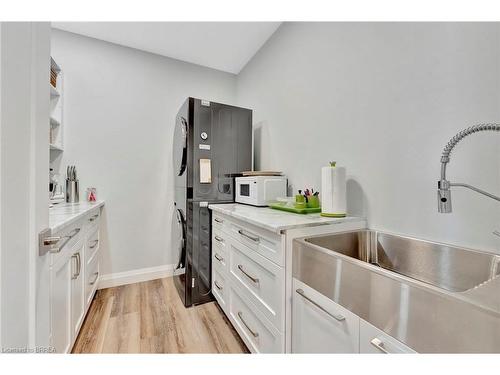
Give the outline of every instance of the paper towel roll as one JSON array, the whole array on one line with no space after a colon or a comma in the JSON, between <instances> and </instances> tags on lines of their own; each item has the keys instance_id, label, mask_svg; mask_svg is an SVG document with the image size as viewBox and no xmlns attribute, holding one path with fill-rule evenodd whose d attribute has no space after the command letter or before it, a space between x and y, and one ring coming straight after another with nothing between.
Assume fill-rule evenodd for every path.
<instances>
[{"instance_id":1,"label":"paper towel roll","mask_svg":"<svg viewBox=\"0 0 500 375\"><path fill-rule=\"evenodd\" d=\"M346 171L345 167L335 167L330 166L322 168L322 179L321 202L322 209L321 216L338 217L342 217L346 216Z\"/></svg>"}]
</instances>

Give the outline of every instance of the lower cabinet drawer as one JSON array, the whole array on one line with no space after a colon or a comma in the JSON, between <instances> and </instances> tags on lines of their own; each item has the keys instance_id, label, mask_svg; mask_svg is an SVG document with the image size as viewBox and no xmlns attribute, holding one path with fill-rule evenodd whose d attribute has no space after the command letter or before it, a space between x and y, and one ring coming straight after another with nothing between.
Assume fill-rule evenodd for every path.
<instances>
[{"instance_id":1,"label":"lower cabinet drawer","mask_svg":"<svg viewBox=\"0 0 500 375\"><path fill-rule=\"evenodd\" d=\"M244 295L236 288L232 285L229 285L229 301L230 319L240 336L252 352L257 353L282 353L284 350L284 337L251 302L246 299Z\"/></svg>"},{"instance_id":2,"label":"lower cabinet drawer","mask_svg":"<svg viewBox=\"0 0 500 375\"><path fill-rule=\"evenodd\" d=\"M217 231L213 229L212 238L212 265L220 269L223 273L227 272L228 262L228 251L227 251L229 240L228 236Z\"/></svg>"},{"instance_id":3,"label":"lower cabinet drawer","mask_svg":"<svg viewBox=\"0 0 500 375\"><path fill-rule=\"evenodd\" d=\"M94 256L95 255L99 248L99 231L97 227L92 230L93 231L89 233L86 244L85 253L86 263L88 263Z\"/></svg>"},{"instance_id":4,"label":"lower cabinet drawer","mask_svg":"<svg viewBox=\"0 0 500 375\"><path fill-rule=\"evenodd\" d=\"M219 271L214 267L212 267L212 292L217 301L224 312L228 315L228 302L227 298L228 294L228 286L226 281L226 277Z\"/></svg>"},{"instance_id":5,"label":"lower cabinet drawer","mask_svg":"<svg viewBox=\"0 0 500 375\"><path fill-rule=\"evenodd\" d=\"M385 354L396 353L416 353L415 351L407 346L364 320L360 319L360 352L363 353Z\"/></svg>"},{"instance_id":6,"label":"lower cabinet drawer","mask_svg":"<svg viewBox=\"0 0 500 375\"><path fill-rule=\"evenodd\" d=\"M229 248L229 269L231 281L243 290L247 291L252 301L265 315L280 331L284 331L284 268L278 266L253 250L235 240L231 240Z\"/></svg>"},{"instance_id":7,"label":"lower cabinet drawer","mask_svg":"<svg viewBox=\"0 0 500 375\"><path fill-rule=\"evenodd\" d=\"M100 213L100 208L98 208L89 213L86 220L87 220L87 225L88 231L91 231L99 226L101 211Z\"/></svg>"},{"instance_id":8,"label":"lower cabinet drawer","mask_svg":"<svg viewBox=\"0 0 500 375\"><path fill-rule=\"evenodd\" d=\"M99 276L99 253L96 253L87 265L85 273L85 305L88 306L92 299L94 293L97 288Z\"/></svg>"},{"instance_id":9,"label":"lower cabinet drawer","mask_svg":"<svg viewBox=\"0 0 500 375\"><path fill-rule=\"evenodd\" d=\"M292 353L359 353L359 317L331 300L309 286L294 278L293 281L292 299L293 303L292 312Z\"/></svg>"}]
</instances>

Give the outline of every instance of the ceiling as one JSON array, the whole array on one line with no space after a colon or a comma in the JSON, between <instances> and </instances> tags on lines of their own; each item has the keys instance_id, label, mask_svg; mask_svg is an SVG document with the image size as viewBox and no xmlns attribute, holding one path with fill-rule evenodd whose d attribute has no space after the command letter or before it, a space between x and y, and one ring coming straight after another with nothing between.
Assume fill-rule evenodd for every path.
<instances>
[{"instance_id":1,"label":"ceiling","mask_svg":"<svg viewBox=\"0 0 500 375\"><path fill-rule=\"evenodd\" d=\"M281 23L277 22L53 22L52 27L59 29L122 45L227 72L238 74L246 64L277 29Z\"/></svg>"}]
</instances>

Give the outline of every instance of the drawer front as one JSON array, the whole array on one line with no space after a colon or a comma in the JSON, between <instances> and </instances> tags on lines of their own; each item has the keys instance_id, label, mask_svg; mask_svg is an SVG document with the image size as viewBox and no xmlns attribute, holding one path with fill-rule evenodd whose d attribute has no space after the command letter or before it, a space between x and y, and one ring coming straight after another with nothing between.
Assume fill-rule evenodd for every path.
<instances>
[{"instance_id":1,"label":"drawer front","mask_svg":"<svg viewBox=\"0 0 500 375\"><path fill-rule=\"evenodd\" d=\"M293 279L292 300L292 353L359 353L359 317L310 287L296 279Z\"/></svg>"},{"instance_id":2,"label":"drawer front","mask_svg":"<svg viewBox=\"0 0 500 375\"><path fill-rule=\"evenodd\" d=\"M228 232L229 230L229 222L225 217L214 211L212 211L212 230L224 231Z\"/></svg>"},{"instance_id":3,"label":"drawer front","mask_svg":"<svg viewBox=\"0 0 500 375\"><path fill-rule=\"evenodd\" d=\"M86 219L86 223L89 231L92 231L94 227L98 227L99 225L101 213L101 210L102 209L98 208L93 210L87 215Z\"/></svg>"},{"instance_id":4,"label":"drawer front","mask_svg":"<svg viewBox=\"0 0 500 375\"><path fill-rule=\"evenodd\" d=\"M91 261L91 260L99 249L99 232L98 228L94 228L89 234L87 237L85 252L85 258L87 263Z\"/></svg>"},{"instance_id":5,"label":"drawer front","mask_svg":"<svg viewBox=\"0 0 500 375\"><path fill-rule=\"evenodd\" d=\"M238 287L248 292L252 301L264 314L280 331L284 331L284 268L280 267L244 245L235 240L230 241L229 258L229 263L231 282L235 283Z\"/></svg>"},{"instance_id":6,"label":"drawer front","mask_svg":"<svg viewBox=\"0 0 500 375\"><path fill-rule=\"evenodd\" d=\"M99 254L97 253L90 261L86 266L85 273L85 296L86 306L88 306L92 299L93 295L97 288L99 277Z\"/></svg>"},{"instance_id":7,"label":"drawer front","mask_svg":"<svg viewBox=\"0 0 500 375\"><path fill-rule=\"evenodd\" d=\"M284 337L265 317L251 302L246 299L242 293L234 286L230 284L229 292L230 316L230 320L249 349L255 353L280 353L284 352Z\"/></svg>"},{"instance_id":8,"label":"drawer front","mask_svg":"<svg viewBox=\"0 0 500 375\"><path fill-rule=\"evenodd\" d=\"M360 352L363 353L385 354L398 353L416 353L415 351L399 341L360 318Z\"/></svg>"},{"instance_id":9,"label":"drawer front","mask_svg":"<svg viewBox=\"0 0 500 375\"><path fill-rule=\"evenodd\" d=\"M60 249L56 252L52 252L50 264L53 265L60 259L64 256L64 253L68 251L79 241L83 239L84 227L84 221L80 220L70 225L62 231L56 233L54 236L58 236L62 239L55 245Z\"/></svg>"},{"instance_id":10,"label":"drawer front","mask_svg":"<svg viewBox=\"0 0 500 375\"><path fill-rule=\"evenodd\" d=\"M282 242L281 235L274 233L251 224L241 222L234 219L229 219L225 216L213 216L213 228L226 233L243 244L277 264L284 267L284 250L282 247Z\"/></svg>"},{"instance_id":11,"label":"drawer front","mask_svg":"<svg viewBox=\"0 0 500 375\"><path fill-rule=\"evenodd\" d=\"M228 249L230 237L226 233L216 230L212 230L212 265L218 269L222 272L226 274L228 271Z\"/></svg>"},{"instance_id":12,"label":"drawer front","mask_svg":"<svg viewBox=\"0 0 500 375\"><path fill-rule=\"evenodd\" d=\"M228 293L228 285L225 276L214 267L212 270L212 292L220 306L227 315L228 313L228 299L227 301Z\"/></svg>"}]
</instances>

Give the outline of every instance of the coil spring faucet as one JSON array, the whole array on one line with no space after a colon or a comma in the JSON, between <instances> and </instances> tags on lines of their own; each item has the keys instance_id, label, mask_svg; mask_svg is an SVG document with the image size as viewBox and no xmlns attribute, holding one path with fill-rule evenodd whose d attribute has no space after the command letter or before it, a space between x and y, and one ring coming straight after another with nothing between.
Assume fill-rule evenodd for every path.
<instances>
[{"instance_id":1,"label":"coil spring faucet","mask_svg":"<svg viewBox=\"0 0 500 375\"><path fill-rule=\"evenodd\" d=\"M452 211L450 186L464 187L491 198L500 202L500 197L494 195L471 185L463 183L455 183L449 182L446 178L446 167L450 160L449 156L454 148L463 138L480 131L493 131L500 132L500 124L494 123L487 123L485 124L480 124L472 126L463 130L451 138L443 150L441 158L441 178L438 182L438 189L437 193L438 197L438 211L441 213L451 213Z\"/></svg>"}]
</instances>

